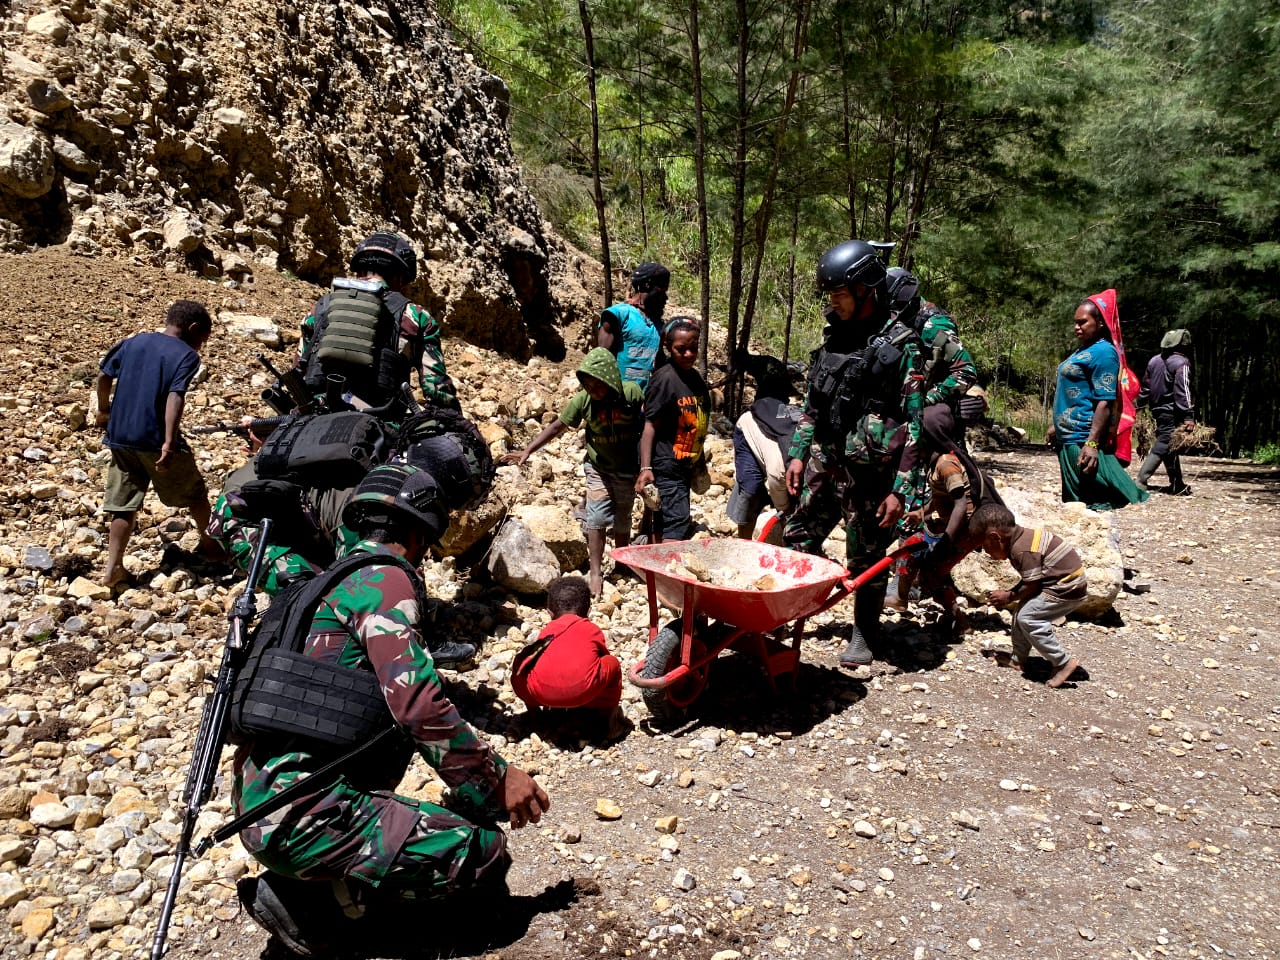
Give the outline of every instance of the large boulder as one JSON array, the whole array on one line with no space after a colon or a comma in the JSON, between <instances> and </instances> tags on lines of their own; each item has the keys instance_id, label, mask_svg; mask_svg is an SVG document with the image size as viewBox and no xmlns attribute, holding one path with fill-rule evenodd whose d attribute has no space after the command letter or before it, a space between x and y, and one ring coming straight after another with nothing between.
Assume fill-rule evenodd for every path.
<instances>
[{"instance_id":1,"label":"large boulder","mask_svg":"<svg viewBox=\"0 0 1280 960\"><path fill-rule=\"evenodd\" d=\"M50 192L55 178L55 162L53 149L48 137L39 131L16 124L0 122L0 189L20 198L28 200L41 198Z\"/></svg>"},{"instance_id":2,"label":"large boulder","mask_svg":"<svg viewBox=\"0 0 1280 960\"><path fill-rule=\"evenodd\" d=\"M554 579L561 575L560 563L553 552L521 521L510 517L498 532L490 549L487 565L488 572L500 586L519 594L543 594Z\"/></svg>"},{"instance_id":3,"label":"large boulder","mask_svg":"<svg viewBox=\"0 0 1280 960\"><path fill-rule=\"evenodd\" d=\"M551 504L523 504L512 509L511 515L523 522L540 541L556 556L562 571L576 570L588 561L588 549L582 526L571 517L570 504L562 502Z\"/></svg>"},{"instance_id":4,"label":"large boulder","mask_svg":"<svg viewBox=\"0 0 1280 960\"><path fill-rule=\"evenodd\" d=\"M1080 552L1088 580L1088 597L1076 612L1079 617L1097 619L1108 612L1122 589L1124 572L1117 524L1114 512L1100 513L1088 509L1081 503L1061 503L1053 493L1040 491L1027 492L996 483L999 493L1022 526L1041 527L1062 537ZM1019 579L1008 562L995 560L981 551L975 551L954 569L953 578L958 590L974 604L984 604L988 590L1010 588Z\"/></svg>"}]
</instances>

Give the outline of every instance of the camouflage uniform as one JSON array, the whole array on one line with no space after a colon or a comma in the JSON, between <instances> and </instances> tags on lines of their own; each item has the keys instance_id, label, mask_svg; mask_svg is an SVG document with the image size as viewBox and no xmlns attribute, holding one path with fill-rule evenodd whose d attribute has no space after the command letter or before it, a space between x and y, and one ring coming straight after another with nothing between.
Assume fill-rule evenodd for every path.
<instances>
[{"instance_id":1,"label":"camouflage uniform","mask_svg":"<svg viewBox=\"0 0 1280 960\"><path fill-rule=\"evenodd\" d=\"M259 526L244 523L232 511L227 497L257 477L251 460L230 474L213 506L208 535L223 547L239 569L247 571L258 542ZM303 512L316 524L317 532L332 542L334 554L339 557L346 555L358 541L355 532L341 523L341 512L353 488L309 489L304 492ZM296 579L309 578L320 572L321 566L298 551L297 545L286 542L289 534L278 527L274 538L280 542L268 546L264 554L262 571L257 587L272 597Z\"/></svg>"},{"instance_id":2,"label":"camouflage uniform","mask_svg":"<svg viewBox=\"0 0 1280 960\"><path fill-rule=\"evenodd\" d=\"M440 326L425 309L409 302L400 317L399 340L399 351L418 372L419 386L425 402L453 409L460 408L456 388L446 371L442 347ZM315 309L302 321L301 342L298 366L305 371L316 323Z\"/></svg>"},{"instance_id":3,"label":"camouflage uniform","mask_svg":"<svg viewBox=\"0 0 1280 960\"><path fill-rule=\"evenodd\" d=\"M970 354L959 338L955 321L934 304L927 303L921 307L921 336L924 346L922 371L925 379L924 407L944 402L954 407L956 403L977 380L976 366Z\"/></svg>"},{"instance_id":4,"label":"camouflage uniform","mask_svg":"<svg viewBox=\"0 0 1280 960\"><path fill-rule=\"evenodd\" d=\"M501 814L500 783L507 765L462 718L446 696L418 627L421 616L409 576L400 565L374 563L351 574L329 593L314 618L304 649L308 655L376 672L395 723L451 790L451 809L394 794L413 752L403 741L385 752L355 758L340 778L303 795L240 834L245 848L272 872L305 880L356 878L371 884L436 896L479 883L500 883L509 865L505 836L494 823ZM313 752L306 741L284 738L242 746L235 755L234 805L238 814L320 768L333 755ZM391 553L385 545L361 540L354 549L375 554Z\"/></svg>"},{"instance_id":5,"label":"camouflage uniform","mask_svg":"<svg viewBox=\"0 0 1280 960\"><path fill-rule=\"evenodd\" d=\"M893 396L878 398L883 404L880 412L865 408L852 431L835 436L824 411L830 408L826 398L816 395L811 379L804 410L788 451L788 460L799 459L806 462L804 482L798 506L787 521L783 539L790 548L820 554L823 542L841 519L846 521L846 564L855 575L875 564L894 537L893 528L882 529L874 514L889 491L899 493L909 505L921 483L918 453L923 393L922 361L918 342L913 337L900 345L903 351L894 383L900 385ZM810 366L813 371L822 352L848 353L865 347L867 342L842 326L829 326ZM888 324L877 335L886 334L892 325Z\"/></svg>"}]
</instances>

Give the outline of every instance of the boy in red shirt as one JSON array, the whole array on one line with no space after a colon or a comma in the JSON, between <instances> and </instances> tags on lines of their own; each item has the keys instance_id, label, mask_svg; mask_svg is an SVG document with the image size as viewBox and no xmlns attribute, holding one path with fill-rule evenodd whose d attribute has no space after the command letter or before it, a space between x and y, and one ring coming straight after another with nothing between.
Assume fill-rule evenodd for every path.
<instances>
[{"instance_id":1,"label":"boy in red shirt","mask_svg":"<svg viewBox=\"0 0 1280 960\"><path fill-rule=\"evenodd\" d=\"M532 709L583 710L610 740L625 730L625 721L619 708L621 696L621 666L617 658L610 654L602 631L586 617L590 608L591 595L588 583L581 576L564 576L553 581L548 588L548 608L553 618L536 639L517 654L513 661L511 678L514 691Z\"/></svg>"}]
</instances>

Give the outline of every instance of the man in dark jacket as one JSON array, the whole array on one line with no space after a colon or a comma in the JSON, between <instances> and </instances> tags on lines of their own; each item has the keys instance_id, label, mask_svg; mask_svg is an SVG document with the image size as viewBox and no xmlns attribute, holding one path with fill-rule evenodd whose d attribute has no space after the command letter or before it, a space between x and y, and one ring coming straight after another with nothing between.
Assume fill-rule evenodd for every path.
<instances>
[{"instance_id":1,"label":"man in dark jacket","mask_svg":"<svg viewBox=\"0 0 1280 960\"><path fill-rule=\"evenodd\" d=\"M1144 490L1157 468L1163 463L1170 482L1170 494L1189 496L1192 490L1183 480L1179 455L1170 448L1175 430L1193 430L1195 426L1190 385L1190 361L1187 355L1191 345L1190 331L1176 328L1166 333L1161 343L1161 352L1149 361L1137 403L1137 407L1150 406L1155 423L1157 439L1139 470L1138 483Z\"/></svg>"}]
</instances>

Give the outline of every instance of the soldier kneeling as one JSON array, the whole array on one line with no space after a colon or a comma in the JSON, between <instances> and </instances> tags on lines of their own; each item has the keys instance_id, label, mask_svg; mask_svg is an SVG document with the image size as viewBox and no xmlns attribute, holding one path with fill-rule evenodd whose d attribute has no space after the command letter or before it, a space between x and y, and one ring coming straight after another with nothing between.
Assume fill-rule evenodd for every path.
<instances>
[{"instance_id":1,"label":"soldier kneeling","mask_svg":"<svg viewBox=\"0 0 1280 960\"><path fill-rule=\"evenodd\" d=\"M285 612L285 622L298 622L293 652L271 658L271 668L294 656L301 685L311 680L330 702L310 716L305 695L287 701L298 683L253 684L269 667L251 659L237 686L231 724L242 743L234 759L236 813L242 814L295 784L303 784L284 809L251 823L239 834L246 849L268 869L261 876L240 881L239 896L254 918L293 952L305 956L330 948L344 935L338 900L346 900L349 917L376 887L380 894L441 897L468 890L503 892L510 859L498 819L507 818L514 829L539 821L550 801L535 779L499 757L461 716L444 692L423 634L421 614L425 598L418 565L449 524L440 488L428 472L400 463L373 468L344 509L343 521L361 537L353 552L319 577L338 576L302 617ZM415 749L438 773L452 793L448 808L394 794ZM337 770L323 770L337 758Z\"/></svg>"}]
</instances>

